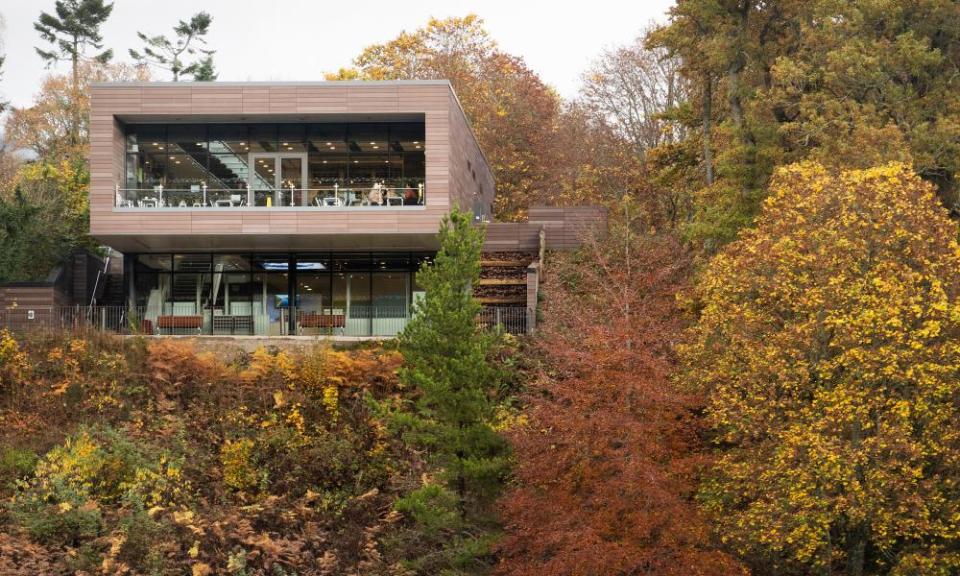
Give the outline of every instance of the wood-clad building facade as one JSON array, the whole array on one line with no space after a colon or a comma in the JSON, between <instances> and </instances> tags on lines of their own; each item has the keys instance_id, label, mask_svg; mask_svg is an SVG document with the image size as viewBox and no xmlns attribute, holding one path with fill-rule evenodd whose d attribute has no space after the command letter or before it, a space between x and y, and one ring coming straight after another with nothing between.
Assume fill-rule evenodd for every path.
<instances>
[{"instance_id":1,"label":"wood-clad building facade","mask_svg":"<svg viewBox=\"0 0 960 576\"><path fill-rule=\"evenodd\" d=\"M122 252L139 251L373 249L431 249L440 219L455 206L489 218L494 192L494 177L469 127L458 101L448 81L390 81L384 82L242 83L95 83L91 89L90 155L91 175L90 211L92 236ZM284 125L340 123L418 122L423 124L425 165L423 202L415 205L351 206L240 206L220 207L187 205L117 205L118 191L129 181L125 127L132 124L275 124ZM369 183L362 182L356 189L365 193Z\"/></svg>"},{"instance_id":2,"label":"wood-clad building facade","mask_svg":"<svg viewBox=\"0 0 960 576\"><path fill-rule=\"evenodd\" d=\"M401 328L419 294L412 271L436 251L440 220L454 208L473 213L478 221L489 220L495 191L493 175L448 81L260 83L262 82L102 83L91 86L90 156L91 174L90 211L91 235L125 255L126 300L152 331L273 335L330 332L361 335L391 335Z\"/></svg>"}]
</instances>

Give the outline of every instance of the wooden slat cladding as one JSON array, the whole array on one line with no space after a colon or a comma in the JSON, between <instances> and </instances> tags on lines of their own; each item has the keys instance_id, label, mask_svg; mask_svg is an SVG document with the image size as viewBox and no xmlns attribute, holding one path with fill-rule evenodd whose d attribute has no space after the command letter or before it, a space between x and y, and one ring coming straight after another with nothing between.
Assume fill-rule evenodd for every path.
<instances>
[{"instance_id":1,"label":"wooden slat cladding","mask_svg":"<svg viewBox=\"0 0 960 576\"><path fill-rule=\"evenodd\" d=\"M225 236L263 235L267 236L369 234L436 234L441 218L455 205L471 210L473 192L481 188L483 201L492 204L493 179L448 82L398 82L237 83L118 83L94 84L91 89L90 159L91 171L91 233L98 238L129 238L125 244L148 248L164 235ZM190 122L191 116L228 121L247 121L244 116L259 115L256 121L323 121L323 115L355 115L362 120L364 114L412 114L423 114L425 119L426 207L412 210L327 211L191 210L114 210L115 184L122 183L124 163L123 122L144 119L155 122Z\"/></svg>"},{"instance_id":2,"label":"wooden slat cladding","mask_svg":"<svg viewBox=\"0 0 960 576\"><path fill-rule=\"evenodd\" d=\"M581 244L584 234L591 234L596 227L604 228L606 224L606 210L596 206L568 207L553 207L533 206L528 209L528 220L531 225L544 228L546 237L546 248L551 249L564 250L577 248Z\"/></svg>"},{"instance_id":3,"label":"wooden slat cladding","mask_svg":"<svg viewBox=\"0 0 960 576\"><path fill-rule=\"evenodd\" d=\"M487 225L486 239L483 248L484 252L535 251L539 249L539 233L542 228L545 232L546 248L552 250L572 250L581 245L584 234L592 233L597 228L604 229L606 225L606 212L604 208L593 206L580 207L530 207L528 211L529 217L528 222L494 223Z\"/></svg>"},{"instance_id":4,"label":"wooden slat cladding","mask_svg":"<svg viewBox=\"0 0 960 576\"><path fill-rule=\"evenodd\" d=\"M525 222L496 222L487 225L485 241L483 247L483 252L533 252L539 250L539 232L540 228Z\"/></svg>"},{"instance_id":5,"label":"wooden slat cladding","mask_svg":"<svg viewBox=\"0 0 960 576\"><path fill-rule=\"evenodd\" d=\"M495 192L495 183L493 173L477 143L452 90L449 95L451 101L449 106L450 180L451 186L450 195L451 201L462 210L471 211L482 205L481 211L486 216L490 216Z\"/></svg>"},{"instance_id":6,"label":"wooden slat cladding","mask_svg":"<svg viewBox=\"0 0 960 576\"><path fill-rule=\"evenodd\" d=\"M53 285L36 285L34 286L0 286L0 309L6 309L14 307L18 309L47 308L54 306L67 306L71 305L69 297L55 289Z\"/></svg>"}]
</instances>

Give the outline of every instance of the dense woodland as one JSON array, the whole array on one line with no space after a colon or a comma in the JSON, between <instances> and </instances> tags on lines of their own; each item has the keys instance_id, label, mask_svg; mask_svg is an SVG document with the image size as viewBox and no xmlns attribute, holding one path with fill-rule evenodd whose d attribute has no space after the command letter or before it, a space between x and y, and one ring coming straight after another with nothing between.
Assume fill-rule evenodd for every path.
<instances>
[{"instance_id":1,"label":"dense woodland","mask_svg":"<svg viewBox=\"0 0 960 576\"><path fill-rule=\"evenodd\" d=\"M454 213L441 231L443 251L417 278L428 291L419 316L396 342L344 351L321 347L290 353L264 349L227 358L201 353L186 343L73 334L0 335L0 572L18 574L177 574L828 575L960 575L960 254L955 217L960 210L960 5L950 0L678 0L662 24L637 23L637 41L597 55L576 98L564 100L516 55L504 52L476 15L434 21L365 49L327 80L449 78L497 175L497 218L521 221L529 204L604 204L610 220L575 252L547 254L538 334L519 340L478 329L468 286L477 276L482 231ZM202 40L216 18L201 12L179 23L169 35L140 34L144 49L116 56L98 30L112 10L102 0L64 0L37 21L39 59L66 64L48 76L30 107L7 107L0 161L0 281L38 278L76 246L96 247L87 236L86 83L100 79L215 80L215 51Z\"/></svg>"}]
</instances>

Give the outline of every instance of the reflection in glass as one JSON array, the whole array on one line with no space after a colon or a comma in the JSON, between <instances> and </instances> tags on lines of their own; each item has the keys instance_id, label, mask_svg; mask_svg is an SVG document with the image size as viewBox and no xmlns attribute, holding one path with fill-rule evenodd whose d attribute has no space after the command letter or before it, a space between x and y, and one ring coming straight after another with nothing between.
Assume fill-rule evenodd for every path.
<instances>
[{"instance_id":1,"label":"reflection in glass","mask_svg":"<svg viewBox=\"0 0 960 576\"><path fill-rule=\"evenodd\" d=\"M255 318L255 333L263 335L287 335L291 309L290 308L288 277L288 273L268 274L253 274L253 307Z\"/></svg>"}]
</instances>

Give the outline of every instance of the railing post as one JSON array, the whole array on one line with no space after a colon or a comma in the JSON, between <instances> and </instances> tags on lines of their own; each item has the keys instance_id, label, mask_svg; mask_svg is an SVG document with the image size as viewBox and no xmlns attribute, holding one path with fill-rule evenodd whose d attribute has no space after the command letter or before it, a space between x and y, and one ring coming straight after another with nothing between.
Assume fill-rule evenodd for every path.
<instances>
[{"instance_id":1,"label":"railing post","mask_svg":"<svg viewBox=\"0 0 960 576\"><path fill-rule=\"evenodd\" d=\"M247 197L247 206L251 207L255 205L254 202L253 192L251 187L249 181L246 183Z\"/></svg>"},{"instance_id":2,"label":"railing post","mask_svg":"<svg viewBox=\"0 0 960 576\"><path fill-rule=\"evenodd\" d=\"M158 186L158 207L162 207L164 206L163 193L163 185L161 184L159 185Z\"/></svg>"},{"instance_id":3,"label":"railing post","mask_svg":"<svg viewBox=\"0 0 960 576\"><path fill-rule=\"evenodd\" d=\"M204 181L201 185L202 191L202 204L204 208L207 207L207 185Z\"/></svg>"},{"instance_id":4,"label":"railing post","mask_svg":"<svg viewBox=\"0 0 960 576\"><path fill-rule=\"evenodd\" d=\"M115 207L120 207L120 189L119 184L115 184Z\"/></svg>"}]
</instances>

